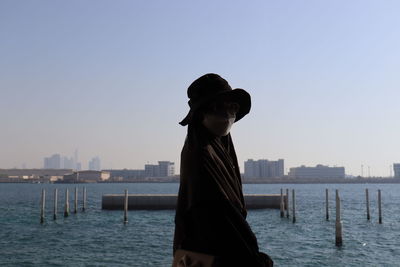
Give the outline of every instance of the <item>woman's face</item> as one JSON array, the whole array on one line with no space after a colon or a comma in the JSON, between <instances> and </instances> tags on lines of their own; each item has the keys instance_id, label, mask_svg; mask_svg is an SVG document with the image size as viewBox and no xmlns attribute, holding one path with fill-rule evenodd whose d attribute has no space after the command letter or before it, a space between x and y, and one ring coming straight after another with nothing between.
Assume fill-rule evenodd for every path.
<instances>
[{"instance_id":1,"label":"woman's face","mask_svg":"<svg viewBox=\"0 0 400 267\"><path fill-rule=\"evenodd\" d=\"M235 102L227 100L220 100L212 103L206 107L203 118L202 123L210 132L217 136L224 136L228 135L233 124L236 118L236 114L239 110L240 106Z\"/></svg>"}]
</instances>

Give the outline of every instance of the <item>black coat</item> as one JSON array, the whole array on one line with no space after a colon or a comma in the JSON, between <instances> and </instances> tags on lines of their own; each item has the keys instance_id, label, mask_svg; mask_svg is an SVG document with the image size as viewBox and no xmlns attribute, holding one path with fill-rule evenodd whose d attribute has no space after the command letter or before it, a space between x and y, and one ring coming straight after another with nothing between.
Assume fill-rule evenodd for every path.
<instances>
[{"instance_id":1,"label":"black coat","mask_svg":"<svg viewBox=\"0 0 400 267\"><path fill-rule=\"evenodd\" d=\"M175 220L174 252L178 249L184 249L208 254L215 255L222 266L272 266L272 262L266 254L259 252L257 240L246 220L246 212L239 169L235 152L230 134L224 137L214 137L199 123L188 126L188 134L181 155L180 185Z\"/></svg>"}]
</instances>

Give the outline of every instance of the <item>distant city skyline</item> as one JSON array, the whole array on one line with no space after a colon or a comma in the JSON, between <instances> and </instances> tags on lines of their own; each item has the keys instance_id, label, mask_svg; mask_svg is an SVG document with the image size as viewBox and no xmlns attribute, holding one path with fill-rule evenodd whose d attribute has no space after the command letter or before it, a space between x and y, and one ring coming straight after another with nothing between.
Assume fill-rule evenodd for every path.
<instances>
[{"instance_id":1,"label":"distant city skyline","mask_svg":"<svg viewBox=\"0 0 400 267\"><path fill-rule=\"evenodd\" d=\"M89 170L97 170L97 171L101 170L101 161L99 156L95 156L90 158L87 162L87 164L83 164L79 160L78 153L78 149L76 149L73 157L69 157L61 154L62 153L54 153L50 156L43 158L43 165L39 168L50 169L67 169L80 170L84 169ZM26 168L27 164L25 162L21 167Z\"/></svg>"},{"instance_id":2,"label":"distant city skyline","mask_svg":"<svg viewBox=\"0 0 400 267\"><path fill-rule=\"evenodd\" d=\"M115 168L111 167L114 165L111 162L107 165L100 164L100 156L89 156L87 160L82 160L82 162L77 162L79 166L74 167L70 165L65 168L70 169L74 169L81 170L85 169L89 170L112 169L137 169L141 168L140 164L129 164L126 166L122 166ZM375 170L371 165L361 164L359 167L359 171L354 173L346 173L347 175L368 177L369 176L385 177L394 176L395 168L396 163L392 162L393 163L388 164L387 174L381 175L374 174ZM42 164L46 157L44 157L41 164L38 165L25 161L18 165L8 166L0 166L0 169L14 168L21 169L42 168L46 168L46 164ZM301 164L293 166L285 166L284 171L285 175L287 175L290 167L311 166L323 165L330 166L337 166L340 164L329 163L325 163L317 162L314 164ZM60 162L64 162L59 166L65 166L65 163L68 159L70 162L74 159L67 156L62 156L62 153L53 153L52 156L59 155L60 157ZM239 161L239 165L241 173L245 173L245 164L246 160L242 162ZM142 166L148 165L150 161L145 161ZM177 169L177 173L179 173L179 169ZM177 164L179 166L179 159ZM98 167L89 167L91 166L96 166ZM35 160L36 163L39 160Z\"/></svg>"},{"instance_id":3,"label":"distant city skyline","mask_svg":"<svg viewBox=\"0 0 400 267\"><path fill-rule=\"evenodd\" d=\"M149 162L165 159L175 162L176 173L180 168L180 154L188 129L177 124L189 110L186 91L191 82L205 73L214 72L227 79L233 88L244 88L252 96L252 107L249 114L233 126L231 132L241 171L245 171L243 162L250 158L283 158L287 166L314 166L318 164L344 166L349 175L389 176L393 171L393 162L400 162L400 124L396 123L400 109L400 75L400 34L399 1L320 1L316 0L304 1L184 1L103 1L0 1L0 31L3 37L0 52L0 168L23 167L40 169L44 157L53 155L55 151L61 155L74 155L75 148L79 148L79 161L85 164L97 155L101 160L102 168L112 169L127 168L137 169Z\"/></svg>"},{"instance_id":4,"label":"distant city skyline","mask_svg":"<svg viewBox=\"0 0 400 267\"><path fill-rule=\"evenodd\" d=\"M86 165L75 161L78 157L78 150L76 149L74 153L74 158L68 158L67 156L63 156L59 153L55 153L48 157L44 157L43 160L44 164L39 167L30 167L24 162L21 167L16 166L7 168L0 166L0 169L9 169L13 168L20 169L42 169L63 169L86 170L123 170L123 169L143 172L143 175L136 175L140 177L146 174L151 176L148 177L155 177L159 171L159 167L163 169L162 173L169 173L169 175L179 174L176 169L176 163L171 161L158 161L158 165L151 164L147 162L140 167L136 168L128 167L112 168L102 167L100 157L98 156L91 157ZM288 166L284 164L285 159L269 160L264 158L262 159L248 159L238 164L244 167L239 169L245 178L263 178L280 177L284 175L290 175L290 169L302 168L305 167L310 168L322 166L325 167L337 168L337 164L324 164L318 163L314 165L306 165ZM360 165L360 173L355 175L347 172L343 173L347 176L376 177L400 177L400 163L393 163L389 165L389 175L374 175L371 169L371 166L365 165ZM50 160L51 162L46 165L46 160ZM66 166L65 162L69 162L70 165ZM340 166L345 169L345 166Z\"/></svg>"}]
</instances>

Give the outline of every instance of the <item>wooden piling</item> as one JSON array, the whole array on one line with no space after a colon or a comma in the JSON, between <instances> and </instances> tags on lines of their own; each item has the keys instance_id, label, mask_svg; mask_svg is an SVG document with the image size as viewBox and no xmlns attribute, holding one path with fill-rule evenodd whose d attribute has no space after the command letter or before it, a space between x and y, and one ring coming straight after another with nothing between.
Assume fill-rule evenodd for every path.
<instances>
[{"instance_id":1,"label":"wooden piling","mask_svg":"<svg viewBox=\"0 0 400 267\"><path fill-rule=\"evenodd\" d=\"M327 188L326 191L326 221L329 221L329 193Z\"/></svg>"},{"instance_id":2,"label":"wooden piling","mask_svg":"<svg viewBox=\"0 0 400 267\"><path fill-rule=\"evenodd\" d=\"M78 205L78 189L79 188L75 187L74 203L74 211L75 215L77 213Z\"/></svg>"},{"instance_id":3,"label":"wooden piling","mask_svg":"<svg viewBox=\"0 0 400 267\"><path fill-rule=\"evenodd\" d=\"M381 201L381 191L379 188L378 193L378 202L379 218L379 224L382 224L382 216Z\"/></svg>"},{"instance_id":4,"label":"wooden piling","mask_svg":"<svg viewBox=\"0 0 400 267\"><path fill-rule=\"evenodd\" d=\"M82 196L83 200L81 201L83 201L82 208L83 213L86 209L86 187L84 187L83 190L83 198Z\"/></svg>"},{"instance_id":5,"label":"wooden piling","mask_svg":"<svg viewBox=\"0 0 400 267\"><path fill-rule=\"evenodd\" d=\"M365 190L366 194L366 204L367 216L367 220L370 220L370 215L369 200L369 193L368 188Z\"/></svg>"},{"instance_id":6,"label":"wooden piling","mask_svg":"<svg viewBox=\"0 0 400 267\"><path fill-rule=\"evenodd\" d=\"M295 191L296 190L292 189L292 214L293 220L292 220L294 224L296 222L296 218L295 207Z\"/></svg>"},{"instance_id":7,"label":"wooden piling","mask_svg":"<svg viewBox=\"0 0 400 267\"><path fill-rule=\"evenodd\" d=\"M289 189L286 189L286 197L285 201L286 205L286 217L288 218L290 217L289 212Z\"/></svg>"},{"instance_id":8,"label":"wooden piling","mask_svg":"<svg viewBox=\"0 0 400 267\"><path fill-rule=\"evenodd\" d=\"M341 213L340 205L340 201L339 192L340 191L336 190L336 217L335 230L336 228L335 235L335 242L336 246L342 246L343 241L342 238L342 229L341 216L340 211Z\"/></svg>"},{"instance_id":9,"label":"wooden piling","mask_svg":"<svg viewBox=\"0 0 400 267\"><path fill-rule=\"evenodd\" d=\"M58 192L57 188L55 189L54 190L54 205L53 216L53 220L56 220L57 218L57 213L58 197Z\"/></svg>"},{"instance_id":10,"label":"wooden piling","mask_svg":"<svg viewBox=\"0 0 400 267\"><path fill-rule=\"evenodd\" d=\"M65 194L65 198L64 213L64 217L68 217L69 215L69 191L67 187Z\"/></svg>"},{"instance_id":11,"label":"wooden piling","mask_svg":"<svg viewBox=\"0 0 400 267\"><path fill-rule=\"evenodd\" d=\"M127 215L128 209L128 191L129 190L125 189L125 195L124 210L124 223L125 225L128 221Z\"/></svg>"},{"instance_id":12,"label":"wooden piling","mask_svg":"<svg viewBox=\"0 0 400 267\"><path fill-rule=\"evenodd\" d=\"M45 211L45 189L42 189L41 202L41 210L40 223L44 224L42 223L44 223Z\"/></svg>"},{"instance_id":13,"label":"wooden piling","mask_svg":"<svg viewBox=\"0 0 400 267\"><path fill-rule=\"evenodd\" d=\"M283 194L283 190L281 187L280 196L280 217L283 218L284 216L284 201Z\"/></svg>"}]
</instances>

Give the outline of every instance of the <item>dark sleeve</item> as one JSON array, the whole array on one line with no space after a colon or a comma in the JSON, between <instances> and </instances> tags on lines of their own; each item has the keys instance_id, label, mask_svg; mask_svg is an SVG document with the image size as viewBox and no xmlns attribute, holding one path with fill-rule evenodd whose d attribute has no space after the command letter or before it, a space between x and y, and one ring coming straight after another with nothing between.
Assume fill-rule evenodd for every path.
<instances>
[{"instance_id":1,"label":"dark sleeve","mask_svg":"<svg viewBox=\"0 0 400 267\"><path fill-rule=\"evenodd\" d=\"M247 222L240 212L227 200L210 203L204 202L193 206L190 212L197 238L203 247L209 250L204 252L220 256L227 264L230 260L233 263L243 262L247 266L272 266L267 264L264 255L259 252L256 238Z\"/></svg>"}]
</instances>

